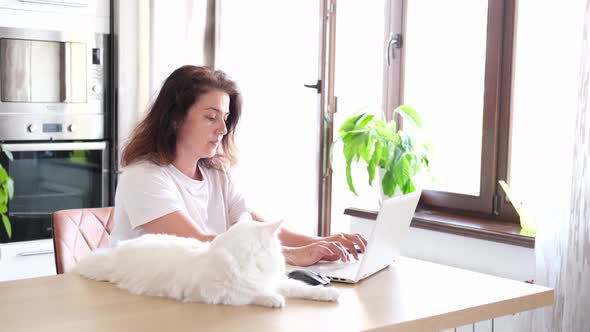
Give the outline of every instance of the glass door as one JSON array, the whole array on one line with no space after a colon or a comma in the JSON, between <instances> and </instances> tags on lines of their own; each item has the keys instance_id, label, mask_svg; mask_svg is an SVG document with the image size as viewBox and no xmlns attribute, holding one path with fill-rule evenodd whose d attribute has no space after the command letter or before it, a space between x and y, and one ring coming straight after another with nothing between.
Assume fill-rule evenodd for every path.
<instances>
[{"instance_id":1,"label":"glass door","mask_svg":"<svg viewBox=\"0 0 590 332\"><path fill-rule=\"evenodd\" d=\"M236 176L252 208L264 216L272 218L283 218L290 229L311 234L317 232L318 209L319 131L318 92L314 89L305 88L303 84L315 84L319 78L320 10L319 1L221 1L219 12L218 46L216 50L215 67L224 71L237 82L243 94L243 111L236 135L236 142L240 151ZM254 12L267 14L249 15Z\"/></svg>"}]
</instances>

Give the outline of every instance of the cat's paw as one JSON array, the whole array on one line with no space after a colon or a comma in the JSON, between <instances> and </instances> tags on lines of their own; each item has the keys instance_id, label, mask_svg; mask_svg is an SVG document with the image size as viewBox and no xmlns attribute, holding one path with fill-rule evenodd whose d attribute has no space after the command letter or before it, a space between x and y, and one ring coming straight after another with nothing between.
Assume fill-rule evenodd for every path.
<instances>
[{"instance_id":1,"label":"cat's paw","mask_svg":"<svg viewBox=\"0 0 590 332\"><path fill-rule=\"evenodd\" d=\"M259 296L254 299L253 304L274 308L279 308L284 307L285 303L285 300L283 296L279 294L272 294L274 295L269 295Z\"/></svg>"},{"instance_id":2,"label":"cat's paw","mask_svg":"<svg viewBox=\"0 0 590 332\"><path fill-rule=\"evenodd\" d=\"M319 286L317 290L316 296L314 298L315 300L324 301L337 301L340 295L340 293L336 288L332 287L323 287Z\"/></svg>"}]
</instances>

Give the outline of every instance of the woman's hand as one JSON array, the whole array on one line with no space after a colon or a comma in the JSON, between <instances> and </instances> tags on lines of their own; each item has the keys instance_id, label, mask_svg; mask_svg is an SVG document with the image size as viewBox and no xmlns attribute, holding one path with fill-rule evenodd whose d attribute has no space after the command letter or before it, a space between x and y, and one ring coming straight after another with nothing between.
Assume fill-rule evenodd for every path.
<instances>
[{"instance_id":1,"label":"woman's hand","mask_svg":"<svg viewBox=\"0 0 590 332\"><path fill-rule=\"evenodd\" d=\"M366 249L368 243L366 239L357 233L352 234L344 233L340 233L323 238L319 241L327 241L339 243L342 246L348 250L348 252L352 254L355 259L358 259L358 254L355 245L359 248L361 253L364 253Z\"/></svg>"},{"instance_id":2,"label":"woman's hand","mask_svg":"<svg viewBox=\"0 0 590 332\"><path fill-rule=\"evenodd\" d=\"M355 245L359 247L360 251L364 253L368 242L359 234L354 234L340 233L335 235L316 239L313 243L304 246L291 248L287 247L283 248L283 253L288 264L299 266L307 266L312 265L322 260L327 261L331 261L342 260L344 263L350 261L350 253L356 259L358 259L358 254Z\"/></svg>"},{"instance_id":3,"label":"woman's hand","mask_svg":"<svg viewBox=\"0 0 590 332\"><path fill-rule=\"evenodd\" d=\"M335 261L340 259L346 263L350 260L346 249L338 242L332 242L319 240L315 242L301 247L283 247L283 253L288 264L298 266L310 266L322 260L327 261Z\"/></svg>"}]
</instances>

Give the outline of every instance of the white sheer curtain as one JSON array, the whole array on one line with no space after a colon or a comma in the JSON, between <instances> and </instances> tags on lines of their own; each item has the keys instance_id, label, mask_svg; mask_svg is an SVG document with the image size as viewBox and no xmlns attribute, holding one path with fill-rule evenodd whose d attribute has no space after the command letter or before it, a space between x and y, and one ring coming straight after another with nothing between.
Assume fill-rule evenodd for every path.
<instances>
[{"instance_id":1,"label":"white sheer curtain","mask_svg":"<svg viewBox=\"0 0 590 332\"><path fill-rule=\"evenodd\" d=\"M585 14L579 84L577 109L575 122L571 188L571 199L567 219L560 223L553 220L549 223L541 224L539 230L543 236L537 240L537 277L540 282L555 288L555 306L534 314L532 331L590 331L590 277L588 273L590 268L590 39L590 0L585 5Z\"/></svg>"},{"instance_id":2,"label":"white sheer curtain","mask_svg":"<svg viewBox=\"0 0 590 332\"><path fill-rule=\"evenodd\" d=\"M587 272L590 267L590 157L590 109L589 89L590 75L590 22L589 3L585 0L568 1L557 7L552 1L520 0L519 7L517 46L515 69L511 186L520 193L525 205L536 221L537 227L535 251L536 259L536 271L535 282L555 289L555 305L523 314L519 324L515 324L513 331L558 332L590 331L590 317L587 313L590 306L590 279Z\"/></svg>"}]
</instances>

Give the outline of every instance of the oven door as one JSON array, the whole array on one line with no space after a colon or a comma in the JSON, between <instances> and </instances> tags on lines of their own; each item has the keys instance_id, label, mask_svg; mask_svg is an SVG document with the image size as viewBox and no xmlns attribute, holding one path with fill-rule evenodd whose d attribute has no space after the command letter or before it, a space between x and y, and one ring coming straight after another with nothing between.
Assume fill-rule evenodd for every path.
<instances>
[{"instance_id":1,"label":"oven door","mask_svg":"<svg viewBox=\"0 0 590 332\"><path fill-rule=\"evenodd\" d=\"M0 162L14 182L14 195L8 206L8 215L12 228L12 237L9 239L3 227L0 227L0 243L52 238L52 213L57 210L68 209L101 207L107 205L109 176L108 146L106 142L86 142L58 143L50 142L48 143L28 143L0 144L1 151L8 152L0 154Z\"/></svg>"}]
</instances>

